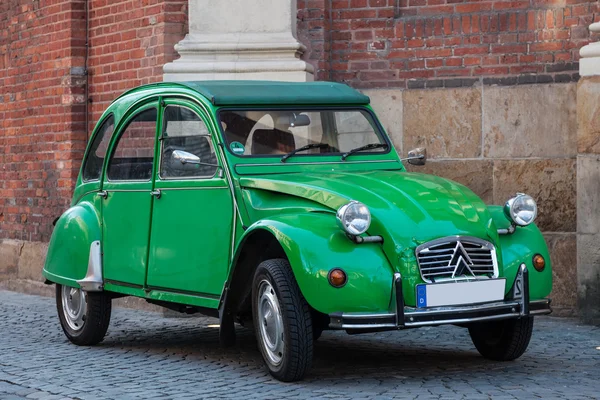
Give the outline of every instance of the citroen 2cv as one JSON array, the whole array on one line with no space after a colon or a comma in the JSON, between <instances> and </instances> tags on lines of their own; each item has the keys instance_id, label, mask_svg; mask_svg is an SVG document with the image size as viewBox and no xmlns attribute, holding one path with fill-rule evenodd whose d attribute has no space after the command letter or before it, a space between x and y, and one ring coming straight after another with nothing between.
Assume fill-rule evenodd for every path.
<instances>
[{"instance_id":1,"label":"citroen 2cv","mask_svg":"<svg viewBox=\"0 0 600 400\"><path fill-rule=\"evenodd\" d=\"M56 284L56 299L61 328L72 343L89 346L101 342L109 326L112 298L134 296L180 312L197 312L220 318L220 341L225 345L235 342L235 322L254 328L261 354L272 376L284 381L300 380L310 368L314 342L326 328L358 333L452 324L466 327L478 352L492 360L514 360L524 353L530 340L535 315L550 313L551 269L547 246L534 221L538 210L533 198L518 193L503 206L487 205L466 186L431 175L407 172L401 161L423 165L426 157L425 149L417 149L401 160L369 104L369 98L347 86L328 82L294 83L250 81L215 81L207 82L161 83L134 88L117 98L104 112L90 138L70 207L56 222L43 272L46 282Z\"/></svg>"}]
</instances>

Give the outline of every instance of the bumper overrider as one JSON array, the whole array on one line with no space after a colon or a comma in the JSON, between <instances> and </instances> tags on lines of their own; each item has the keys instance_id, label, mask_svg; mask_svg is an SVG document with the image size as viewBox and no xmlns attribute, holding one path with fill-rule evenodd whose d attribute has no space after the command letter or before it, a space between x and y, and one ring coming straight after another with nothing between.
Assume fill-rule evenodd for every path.
<instances>
[{"instance_id":1,"label":"bumper overrider","mask_svg":"<svg viewBox=\"0 0 600 400\"><path fill-rule=\"evenodd\" d=\"M329 314L330 320L329 328L336 329L356 330L361 331L399 329L447 324L464 324L482 321L510 319L516 319L528 316L547 314L551 313L550 299L529 301L529 286L528 271L525 264L521 264L512 288L508 296L508 300L470 305L418 308L405 306L402 290L402 278L397 272L394 277L393 290L392 312L384 313L346 313L338 312Z\"/></svg>"}]
</instances>

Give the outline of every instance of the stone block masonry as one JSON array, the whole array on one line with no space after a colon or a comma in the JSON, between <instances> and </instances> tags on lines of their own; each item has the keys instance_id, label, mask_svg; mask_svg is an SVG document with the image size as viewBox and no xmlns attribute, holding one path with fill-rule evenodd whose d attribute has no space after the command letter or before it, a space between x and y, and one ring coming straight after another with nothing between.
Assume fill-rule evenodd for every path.
<instances>
[{"instance_id":1,"label":"stone block masonry","mask_svg":"<svg viewBox=\"0 0 600 400\"><path fill-rule=\"evenodd\" d=\"M554 282L552 296L555 315L571 315L577 308L578 273L577 260L577 202L585 201L585 197L578 197L576 157L577 153L577 85L573 83L559 84L541 84L509 87L482 85L466 88L411 89L364 89L365 94L371 97L373 106L392 139L394 145L404 157L411 148L423 146L428 149L429 162L423 167L407 166L410 171L428 173L454 180L467 186L489 204L501 205L518 191L534 196L539 206L539 216L536 222L544 234L551 254ZM598 258L592 247L589 253L591 258Z\"/></svg>"}]
</instances>

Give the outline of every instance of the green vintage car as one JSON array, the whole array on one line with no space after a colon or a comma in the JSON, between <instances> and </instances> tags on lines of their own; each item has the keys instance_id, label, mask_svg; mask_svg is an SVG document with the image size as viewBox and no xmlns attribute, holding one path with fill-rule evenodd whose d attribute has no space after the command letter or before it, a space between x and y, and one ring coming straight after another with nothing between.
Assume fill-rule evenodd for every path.
<instances>
[{"instance_id":1,"label":"green vintage car","mask_svg":"<svg viewBox=\"0 0 600 400\"><path fill-rule=\"evenodd\" d=\"M134 88L117 98L100 118L87 148L70 207L56 222L43 272L46 282L56 284L56 302L61 325L68 339L78 345L94 345L104 338L109 324L112 298L132 295L185 314L197 312L220 318L220 341L227 346L235 342L235 322L252 327L270 374L283 381L300 380L310 368L314 342L326 328L358 333L452 324L467 327L478 352L492 360L512 360L522 355L530 342L534 315L549 313L552 276L547 246L534 221L538 210L532 197L518 193L503 206L488 206L466 186L434 176L407 172L370 105L368 97L342 84L325 82L297 83L248 81L215 81L207 82L161 83ZM415 149L405 160L415 165L425 163L425 149Z\"/></svg>"}]
</instances>

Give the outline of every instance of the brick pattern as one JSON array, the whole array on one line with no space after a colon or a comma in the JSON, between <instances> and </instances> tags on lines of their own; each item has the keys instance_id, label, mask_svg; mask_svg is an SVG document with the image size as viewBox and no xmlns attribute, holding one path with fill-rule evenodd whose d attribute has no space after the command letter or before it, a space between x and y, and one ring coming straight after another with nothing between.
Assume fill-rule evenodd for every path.
<instances>
[{"instance_id":1,"label":"brick pattern","mask_svg":"<svg viewBox=\"0 0 600 400\"><path fill-rule=\"evenodd\" d=\"M477 82L488 84L546 83L578 80L578 50L589 41L588 25L595 20L600 20L600 2L593 0L526 0L516 1L414 0L331 0L329 23L322 22L318 9L319 2L307 0L299 11L299 37L315 31L310 24L330 25L331 31L321 40L330 42L331 53L330 74L324 74L336 81L341 81L358 88L379 87L403 87L410 88L470 86ZM321 42L307 41L311 54L315 52L311 46L322 46ZM305 21L306 15L313 16L313 20Z\"/></svg>"},{"instance_id":2,"label":"brick pattern","mask_svg":"<svg viewBox=\"0 0 600 400\"><path fill-rule=\"evenodd\" d=\"M84 0L49 0L31 1L5 0L0 3L0 237L39 241L49 239L52 219L68 205L79 166L78 160L86 144L85 126L85 27Z\"/></svg>"},{"instance_id":3,"label":"brick pattern","mask_svg":"<svg viewBox=\"0 0 600 400\"><path fill-rule=\"evenodd\" d=\"M48 242L52 229L51 222L68 207L87 141L87 136L110 101L124 91L138 85L162 80L162 66L177 57L173 45L181 40L187 30L187 0L89 0L89 56L86 75L86 0L5 0L0 3L0 239L7 238ZM91 106L88 110L89 123L86 131L86 84Z\"/></svg>"},{"instance_id":4,"label":"brick pattern","mask_svg":"<svg viewBox=\"0 0 600 400\"><path fill-rule=\"evenodd\" d=\"M302 58L305 61L310 63L314 66L315 70L314 74L315 80L330 80L330 70L331 44L330 39L331 23L331 13L330 0L298 0L297 29L299 41L305 45L307 49Z\"/></svg>"},{"instance_id":5,"label":"brick pattern","mask_svg":"<svg viewBox=\"0 0 600 400\"><path fill-rule=\"evenodd\" d=\"M187 0L90 0L90 55L89 60L91 115L90 121L92 125L97 122L102 113L114 98L124 91L139 85L162 81L163 65L178 57L173 46L182 39L187 31Z\"/></svg>"}]
</instances>

